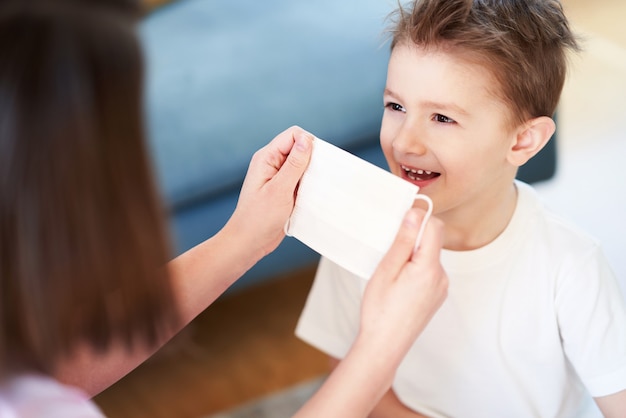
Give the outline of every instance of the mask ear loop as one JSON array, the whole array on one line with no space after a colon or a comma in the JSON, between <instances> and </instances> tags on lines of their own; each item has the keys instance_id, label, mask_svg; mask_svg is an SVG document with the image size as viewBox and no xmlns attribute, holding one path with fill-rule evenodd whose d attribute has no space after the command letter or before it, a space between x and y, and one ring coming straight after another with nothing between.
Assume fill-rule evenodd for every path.
<instances>
[{"instance_id":1,"label":"mask ear loop","mask_svg":"<svg viewBox=\"0 0 626 418\"><path fill-rule=\"evenodd\" d=\"M428 206L428 208L424 217L417 236L414 248L416 252L420 245L425 228L427 222L432 214L433 208L433 203L431 199L426 195L420 194L415 195L415 200L422 200L426 202Z\"/></svg>"}]
</instances>

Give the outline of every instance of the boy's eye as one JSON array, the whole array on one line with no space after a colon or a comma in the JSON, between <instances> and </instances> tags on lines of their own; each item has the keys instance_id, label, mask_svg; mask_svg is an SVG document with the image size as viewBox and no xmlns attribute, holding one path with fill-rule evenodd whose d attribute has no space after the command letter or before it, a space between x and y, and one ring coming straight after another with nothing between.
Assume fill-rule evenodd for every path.
<instances>
[{"instance_id":1,"label":"boy's eye","mask_svg":"<svg viewBox=\"0 0 626 418\"><path fill-rule=\"evenodd\" d=\"M386 104L386 107L394 111L397 111L404 112L405 110L402 106L396 103L391 102Z\"/></svg>"},{"instance_id":2,"label":"boy's eye","mask_svg":"<svg viewBox=\"0 0 626 418\"><path fill-rule=\"evenodd\" d=\"M437 122L444 123L453 123L456 122L452 119L444 115L440 114L436 114L434 117L434 118Z\"/></svg>"}]
</instances>

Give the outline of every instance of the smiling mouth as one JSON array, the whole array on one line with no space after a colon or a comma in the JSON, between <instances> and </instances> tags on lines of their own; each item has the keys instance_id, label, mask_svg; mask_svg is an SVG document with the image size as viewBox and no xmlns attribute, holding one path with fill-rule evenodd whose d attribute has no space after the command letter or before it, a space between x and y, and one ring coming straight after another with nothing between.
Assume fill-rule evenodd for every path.
<instances>
[{"instance_id":1,"label":"smiling mouth","mask_svg":"<svg viewBox=\"0 0 626 418\"><path fill-rule=\"evenodd\" d=\"M401 167L405 174L410 180L415 181L425 181L433 179L440 176L440 173L430 171L422 169L412 168L402 165Z\"/></svg>"}]
</instances>

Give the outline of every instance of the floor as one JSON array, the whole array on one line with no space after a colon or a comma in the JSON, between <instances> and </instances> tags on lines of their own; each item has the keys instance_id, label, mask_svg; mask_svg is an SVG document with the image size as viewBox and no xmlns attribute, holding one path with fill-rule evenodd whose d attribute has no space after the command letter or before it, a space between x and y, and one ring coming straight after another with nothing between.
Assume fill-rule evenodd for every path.
<instances>
[{"instance_id":1,"label":"floor","mask_svg":"<svg viewBox=\"0 0 626 418\"><path fill-rule=\"evenodd\" d=\"M195 418L212 416L216 418L276 417L290 416L293 405L303 401L317 386L326 370L326 358L292 336L296 321L315 271L312 267L220 299L153 358L95 399L111 418ZM536 186L547 204L601 240L626 296L626 219L626 173L622 161L626 158L626 3L621 0L564 0L565 9L576 30L584 36L584 52L572 59L572 68L559 108L559 164L556 178Z\"/></svg>"}]
</instances>

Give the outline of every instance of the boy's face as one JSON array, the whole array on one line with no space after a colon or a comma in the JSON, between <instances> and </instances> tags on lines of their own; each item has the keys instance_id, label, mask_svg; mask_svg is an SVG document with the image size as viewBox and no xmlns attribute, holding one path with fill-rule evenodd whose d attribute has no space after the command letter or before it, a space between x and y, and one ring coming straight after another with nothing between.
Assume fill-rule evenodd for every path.
<instances>
[{"instance_id":1,"label":"boy's face","mask_svg":"<svg viewBox=\"0 0 626 418\"><path fill-rule=\"evenodd\" d=\"M426 50L418 47L399 44L393 50L390 58L384 100L385 106L380 135L382 148L392 173L419 186L421 192L433 198L435 214L448 221L472 222L477 216L488 215L489 208L484 205L496 206L498 198L506 188L510 189L517 168L506 161L507 154L515 138L515 131L507 124L508 108L494 93L497 86L490 72L482 66L460 58L444 50Z\"/></svg>"}]
</instances>

